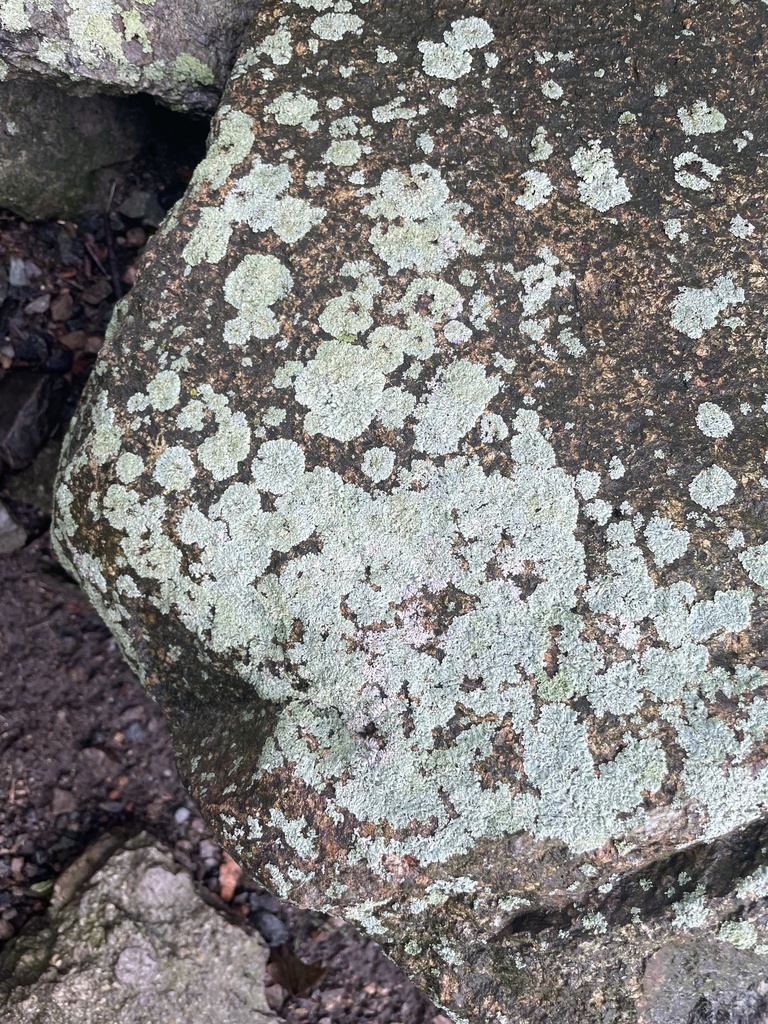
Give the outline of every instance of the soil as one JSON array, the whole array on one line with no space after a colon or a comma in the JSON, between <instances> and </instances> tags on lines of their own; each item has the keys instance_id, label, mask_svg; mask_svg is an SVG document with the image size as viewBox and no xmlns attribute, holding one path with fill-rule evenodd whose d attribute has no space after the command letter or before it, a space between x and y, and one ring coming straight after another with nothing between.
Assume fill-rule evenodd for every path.
<instances>
[{"instance_id":1,"label":"soil","mask_svg":"<svg viewBox=\"0 0 768 1024\"><path fill-rule=\"evenodd\" d=\"M114 302L132 286L143 244L157 225L157 209L167 209L183 189L202 150L203 132L188 134L185 147L151 152L125 175L117 176L111 209L77 224L62 222L27 224L0 210L0 501L24 528L28 542L21 549L0 555L0 948L35 915L44 914L53 879L105 832L118 828L149 831L167 845L215 904L227 903L247 927L258 928L272 948L267 993L270 1004L286 1021L316 1024L363 1022L411 1024L450 1024L368 938L340 920L286 906L237 869L210 834L178 778L166 723L122 658L111 635L79 589L55 561L47 533L52 482L60 440L101 345Z\"/></svg>"}]
</instances>

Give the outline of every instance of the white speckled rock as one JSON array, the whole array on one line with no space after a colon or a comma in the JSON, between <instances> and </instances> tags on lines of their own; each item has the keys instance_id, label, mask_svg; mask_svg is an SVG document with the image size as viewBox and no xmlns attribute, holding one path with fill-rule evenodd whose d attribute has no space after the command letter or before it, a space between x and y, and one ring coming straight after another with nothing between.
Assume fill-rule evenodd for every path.
<instances>
[{"instance_id":1,"label":"white speckled rock","mask_svg":"<svg viewBox=\"0 0 768 1024\"><path fill-rule=\"evenodd\" d=\"M45 919L28 928L8 946L0 960L0 1019L15 1024L182 1024L269 1024L277 1019L264 997L264 975L269 951L261 937L232 924L205 903L195 891L191 878L176 866L170 853L143 835L126 842L59 907L55 900Z\"/></svg>"},{"instance_id":2,"label":"white speckled rock","mask_svg":"<svg viewBox=\"0 0 768 1024\"><path fill-rule=\"evenodd\" d=\"M19 74L40 76L77 92L147 92L178 109L213 110L229 72L243 30L256 5L255 0L106 0L2 0L0 7L0 80Z\"/></svg>"},{"instance_id":3,"label":"white speckled rock","mask_svg":"<svg viewBox=\"0 0 768 1024\"><path fill-rule=\"evenodd\" d=\"M57 490L56 543L171 721L182 773L229 849L284 897L344 914L376 936L459 1020L636 1020L644 962L681 929L744 942L760 963L768 948L764 897L736 897L736 880L760 868L768 798L766 657L768 378L765 344L765 179L757 138L765 127L766 83L753 72L768 11L700 4L681 18L674 3L654 5L652 19L610 3L394 5L306 0L263 8L254 20L214 124L207 158L148 252L139 283L120 309L68 443ZM711 74L727 52L730 78Z\"/></svg>"}]
</instances>

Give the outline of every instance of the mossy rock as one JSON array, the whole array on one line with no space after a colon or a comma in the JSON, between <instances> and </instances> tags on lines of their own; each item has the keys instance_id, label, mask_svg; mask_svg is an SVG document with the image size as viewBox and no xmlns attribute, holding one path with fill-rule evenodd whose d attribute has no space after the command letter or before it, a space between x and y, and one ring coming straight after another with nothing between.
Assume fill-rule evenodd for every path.
<instances>
[{"instance_id":1,"label":"mossy rock","mask_svg":"<svg viewBox=\"0 0 768 1024\"><path fill-rule=\"evenodd\" d=\"M254 0L137 0L129 3L107 0L8 0L0 6L0 80L21 75L40 77L81 95L90 92L148 93L177 110L213 111L220 96L244 29L256 5Z\"/></svg>"},{"instance_id":2,"label":"mossy rock","mask_svg":"<svg viewBox=\"0 0 768 1024\"><path fill-rule=\"evenodd\" d=\"M751 905L731 895L759 864L768 793L765 587L768 582L765 310L765 174L757 141L764 129L766 80L753 72L761 34L748 7L654 5L652 16L611 5L457 4L421 7L304 1L263 7L251 26L190 189L149 247L138 282L118 313L64 451L56 499L55 542L170 720L182 774L231 852L284 898L344 915L371 933L461 1021L553 1019L634 1020L645 961L682 929L714 934L731 919L747 926L750 956L765 955L764 894ZM576 1011L556 972L567 962L592 985ZM711 893L710 873L734 845L749 848ZM617 990L616 1000L593 998L601 973ZM635 954L616 961L633 928Z\"/></svg>"}]
</instances>

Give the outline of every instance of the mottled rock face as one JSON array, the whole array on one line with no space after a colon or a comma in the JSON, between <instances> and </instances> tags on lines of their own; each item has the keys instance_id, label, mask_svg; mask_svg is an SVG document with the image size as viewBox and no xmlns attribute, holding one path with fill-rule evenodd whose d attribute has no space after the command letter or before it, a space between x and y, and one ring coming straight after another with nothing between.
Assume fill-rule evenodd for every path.
<instances>
[{"instance_id":1,"label":"mottled rock face","mask_svg":"<svg viewBox=\"0 0 768 1024\"><path fill-rule=\"evenodd\" d=\"M0 5L0 81L19 73L53 79L58 84L73 87L81 94L85 91L147 92L180 109L213 110L225 83L240 36L256 4L254 0L96 0L4 0Z\"/></svg>"},{"instance_id":2,"label":"mottled rock face","mask_svg":"<svg viewBox=\"0 0 768 1024\"><path fill-rule=\"evenodd\" d=\"M764 819L767 798L765 640L768 373L765 333L765 78L755 75L768 8L658 5L647 15L612 5L448 4L438 8L304 0L261 9L233 71L203 165L149 251L137 286L121 308L68 444L57 493L56 542L172 723L180 762L194 794L236 856L284 897L341 912L377 937L461 1019L513 1021L524 1001L526 937L548 928L554 975L578 936L673 919L672 902L708 897L703 873L727 835ZM695 855L658 891L665 859L694 843ZM579 1009L579 1020L608 1020L608 995ZM739 870L759 856L755 831ZM767 950L757 922L752 947Z\"/></svg>"}]
</instances>

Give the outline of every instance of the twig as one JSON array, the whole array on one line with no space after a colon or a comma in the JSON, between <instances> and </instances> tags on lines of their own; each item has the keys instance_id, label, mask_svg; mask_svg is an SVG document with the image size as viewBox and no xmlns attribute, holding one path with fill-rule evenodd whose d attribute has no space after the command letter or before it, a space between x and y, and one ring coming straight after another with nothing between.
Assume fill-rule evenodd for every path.
<instances>
[{"instance_id":1,"label":"twig","mask_svg":"<svg viewBox=\"0 0 768 1024\"><path fill-rule=\"evenodd\" d=\"M111 188L109 197L103 217L103 221L108 253L112 284L115 295L118 300L122 297L122 289L116 257L113 238L113 234L110 223L110 212L116 188L116 182L114 179L111 184Z\"/></svg>"},{"instance_id":2,"label":"twig","mask_svg":"<svg viewBox=\"0 0 768 1024\"><path fill-rule=\"evenodd\" d=\"M96 251L94 243L90 235L84 235L84 244L87 251L97 266L100 271L105 277L109 276L108 272L102 263Z\"/></svg>"}]
</instances>

